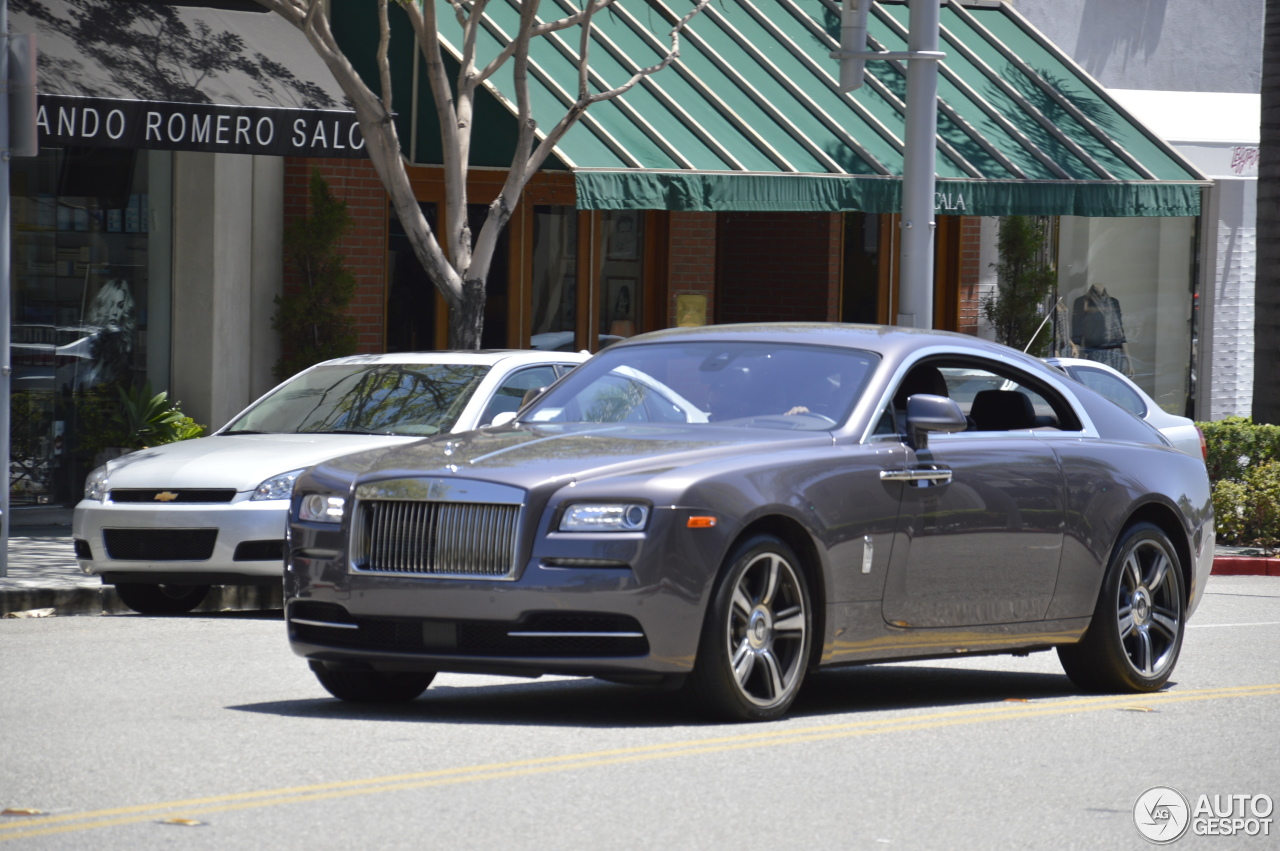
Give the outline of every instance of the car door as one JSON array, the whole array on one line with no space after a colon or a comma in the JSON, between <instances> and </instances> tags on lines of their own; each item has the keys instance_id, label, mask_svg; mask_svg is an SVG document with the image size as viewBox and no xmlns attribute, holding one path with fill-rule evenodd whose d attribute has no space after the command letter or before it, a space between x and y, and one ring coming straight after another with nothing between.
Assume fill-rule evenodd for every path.
<instances>
[{"instance_id":1,"label":"car door","mask_svg":"<svg viewBox=\"0 0 1280 851\"><path fill-rule=\"evenodd\" d=\"M983 366L970 361L960 365L934 364L946 379L948 392L970 419L970 431L930 436L926 450L910 451L906 470L885 472L904 481L901 511L882 604L884 620L899 627L962 627L1031 621L1043 618L1053 597L1061 555L1065 516L1062 476L1056 455L1036 430L1060 426L1058 414L1065 402L1046 398L1047 390L999 365Z\"/></svg>"}]
</instances>

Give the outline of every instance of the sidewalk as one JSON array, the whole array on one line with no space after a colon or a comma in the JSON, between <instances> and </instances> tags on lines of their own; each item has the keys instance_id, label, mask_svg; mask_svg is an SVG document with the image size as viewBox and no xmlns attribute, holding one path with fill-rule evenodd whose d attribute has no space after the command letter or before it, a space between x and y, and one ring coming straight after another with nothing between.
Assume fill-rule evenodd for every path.
<instances>
[{"instance_id":1,"label":"sidewalk","mask_svg":"<svg viewBox=\"0 0 1280 851\"><path fill-rule=\"evenodd\" d=\"M73 553L69 526L18 527L11 536L8 553L8 576L0 579L0 618L26 612L48 615L108 614L132 612L120 600L113 587L102 585L98 577L80 573ZM215 586L197 612L270 609L283 607L281 589L258 586ZM1280 576L1280 558L1266 557L1256 549L1218 547L1213 573L1219 575L1241 575Z\"/></svg>"},{"instance_id":2,"label":"sidewalk","mask_svg":"<svg viewBox=\"0 0 1280 851\"><path fill-rule=\"evenodd\" d=\"M33 613L27 616L116 614L133 612L120 599L113 586L103 586L99 577L81 574L74 556L69 526L38 526L13 529L9 540L7 576L0 578L0 617L12 616L16 613ZM282 608L282 589L262 586L215 586L197 612L209 612Z\"/></svg>"}]
</instances>

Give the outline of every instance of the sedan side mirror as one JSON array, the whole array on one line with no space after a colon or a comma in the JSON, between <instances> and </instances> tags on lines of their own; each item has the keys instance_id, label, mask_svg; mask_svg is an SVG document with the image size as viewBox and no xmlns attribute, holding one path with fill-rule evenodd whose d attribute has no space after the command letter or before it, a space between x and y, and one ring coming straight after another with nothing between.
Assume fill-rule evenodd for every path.
<instances>
[{"instance_id":1,"label":"sedan side mirror","mask_svg":"<svg viewBox=\"0 0 1280 851\"><path fill-rule=\"evenodd\" d=\"M950 397L926 394L917 394L909 397L907 401L907 429L910 443L917 452L926 448L929 432L952 433L967 430L968 421L958 404Z\"/></svg>"}]
</instances>

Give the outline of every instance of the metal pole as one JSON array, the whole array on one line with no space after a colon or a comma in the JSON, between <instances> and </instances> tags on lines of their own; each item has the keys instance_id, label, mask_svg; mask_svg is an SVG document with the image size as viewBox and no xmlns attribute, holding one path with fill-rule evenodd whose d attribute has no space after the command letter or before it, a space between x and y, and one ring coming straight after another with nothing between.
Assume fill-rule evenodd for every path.
<instances>
[{"instance_id":1,"label":"metal pole","mask_svg":"<svg viewBox=\"0 0 1280 851\"><path fill-rule=\"evenodd\" d=\"M908 44L909 52L918 58L908 62L904 164L902 191L901 239L898 326L931 328L933 317L933 275L935 211L938 54L941 0L910 0Z\"/></svg>"},{"instance_id":2,"label":"metal pole","mask_svg":"<svg viewBox=\"0 0 1280 851\"><path fill-rule=\"evenodd\" d=\"M7 575L7 560L10 528L10 499L11 473L10 450L11 406L11 268L10 165L8 42L7 0L0 0L0 45L4 46L0 54L0 456L5 466L4 483L0 498L0 578Z\"/></svg>"}]
</instances>

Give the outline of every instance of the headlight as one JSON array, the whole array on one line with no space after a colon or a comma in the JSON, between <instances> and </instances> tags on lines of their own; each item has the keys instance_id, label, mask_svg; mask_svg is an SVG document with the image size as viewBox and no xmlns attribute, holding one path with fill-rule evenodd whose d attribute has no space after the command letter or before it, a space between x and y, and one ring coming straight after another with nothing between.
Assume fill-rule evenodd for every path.
<instances>
[{"instance_id":1,"label":"headlight","mask_svg":"<svg viewBox=\"0 0 1280 851\"><path fill-rule=\"evenodd\" d=\"M622 532L639 531L645 528L650 510L647 505L630 503L606 503L594 504L584 503L569 506L562 515L559 527L559 531L576 532L592 531L609 532Z\"/></svg>"},{"instance_id":2,"label":"headlight","mask_svg":"<svg viewBox=\"0 0 1280 851\"><path fill-rule=\"evenodd\" d=\"M294 483L303 470L299 469L274 476L264 481L257 486L251 499L253 501L287 499L291 497Z\"/></svg>"},{"instance_id":3,"label":"headlight","mask_svg":"<svg viewBox=\"0 0 1280 851\"><path fill-rule=\"evenodd\" d=\"M108 492L108 475L107 468L105 465L95 469L87 476L84 489L84 498L90 500L101 502L105 502Z\"/></svg>"},{"instance_id":4,"label":"headlight","mask_svg":"<svg viewBox=\"0 0 1280 851\"><path fill-rule=\"evenodd\" d=\"M333 524L340 524L343 518L345 510L345 498L312 493L303 497L299 505L299 517L300 521Z\"/></svg>"}]
</instances>

